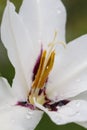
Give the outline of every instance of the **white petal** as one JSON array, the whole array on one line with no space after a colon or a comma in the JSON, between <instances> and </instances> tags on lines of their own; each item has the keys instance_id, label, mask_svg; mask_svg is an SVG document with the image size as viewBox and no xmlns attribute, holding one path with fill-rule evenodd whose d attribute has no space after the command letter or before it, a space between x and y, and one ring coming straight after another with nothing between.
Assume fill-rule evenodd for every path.
<instances>
[{"instance_id":1,"label":"white petal","mask_svg":"<svg viewBox=\"0 0 87 130\"><path fill-rule=\"evenodd\" d=\"M8 1L4 14L1 26L1 38L6 48L7 48L9 57L16 70L16 76L14 81L13 88L15 85L15 89L17 93L16 95L22 96L22 97L26 95L29 90L28 91L28 87L30 87L32 76L32 72L35 62L36 58L34 57L38 56L35 54L34 47L31 40L29 36L30 36L27 29L24 24L21 18L15 11L14 5ZM19 86L19 91L18 89ZM20 90L20 94L19 92Z\"/></svg>"},{"instance_id":2,"label":"white petal","mask_svg":"<svg viewBox=\"0 0 87 130\"><path fill-rule=\"evenodd\" d=\"M87 120L87 101L81 100L76 100L72 101L66 105L61 107L58 107L58 111L49 111L45 108L39 104L37 103L35 103L37 107L46 112L54 123L59 124L57 125L64 124L73 122L77 123L78 122L86 122Z\"/></svg>"},{"instance_id":3,"label":"white petal","mask_svg":"<svg viewBox=\"0 0 87 130\"><path fill-rule=\"evenodd\" d=\"M72 100L74 99L75 100L83 100L87 101L87 91L84 92L72 98L69 99ZM76 122L77 124L82 126L86 128L87 128L87 121L85 122Z\"/></svg>"},{"instance_id":4,"label":"white petal","mask_svg":"<svg viewBox=\"0 0 87 130\"><path fill-rule=\"evenodd\" d=\"M25 23L25 24L27 27L30 33L30 35L32 39L34 44L37 42L38 34L39 25L38 20L38 11L37 6L38 8L37 4L37 0L31 0L33 1L29 0L23 0L22 6L21 6L20 10L19 15L22 16L23 20Z\"/></svg>"},{"instance_id":5,"label":"white petal","mask_svg":"<svg viewBox=\"0 0 87 130\"><path fill-rule=\"evenodd\" d=\"M54 68L54 69L50 75L47 90L48 96L55 99L55 96L57 100L63 99L75 96L78 94L87 90L87 35L85 35L75 40L68 44L63 54L56 58L56 62Z\"/></svg>"},{"instance_id":6,"label":"white petal","mask_svg":"<svg viewBox=\"0 0 87 130\"><path fill-rule=\"evenodd\" d=\"M87 128L87 122L81 122L77 123L77 124L82 126L86 128Z\"/></svg>"},{"instance_id":7,"label":"white petal","mask_svg":"<svg viewBox=\"0 0 87 130\"><path fill-rule=\"evenodd\" d=\"M86 100L87 102L87 91L85 91L81 93L80 94L75 96L76 97L71 97L70 100L79 100L77 99L82 100Z\"/></svg>"},{"instance_id":8,"label":"white petal","mask_svg":"<svg viewBox=\"0 0 87 130\"><path fill-rule=\"evenodd\" d=\"M18 106L4 106L4 108L1 108L0 111L0 130L34 130L34 129L39 122L42 116L43 112L41 111L36 110L34 111L30 110L30 109Z\"/></svg>"},{"instance_id":9,"label":"white petal","mask_svg":"<svg viewBox=\"0 0 87 130\"><path fill-rule=\"evenodd\" d=\"M12 93L11 88L6 79L0 77L0 105L1 105L7 102L13 98L13 97Z\"/></svg>"},{"instance_id":10,"label":"white petal","mask_svg":"<svg viewBox=\"0 0 87 130\"><path fill-rule=\"evenodd\" d=\"M40 40L43 44L47 44L52 41L54 34L55 31L59 32L58 33L58 37L57 42L58 40L65 41L65 27L66 13L65 9L61 1L59 0L31 0L33 1L29 0L24 0L23 3L23 4L20 10L20 14L23 18L23 19L25 22L28 28L31 33L33 40L36 44L37 40Z\"/></svg>"}]
</instances>

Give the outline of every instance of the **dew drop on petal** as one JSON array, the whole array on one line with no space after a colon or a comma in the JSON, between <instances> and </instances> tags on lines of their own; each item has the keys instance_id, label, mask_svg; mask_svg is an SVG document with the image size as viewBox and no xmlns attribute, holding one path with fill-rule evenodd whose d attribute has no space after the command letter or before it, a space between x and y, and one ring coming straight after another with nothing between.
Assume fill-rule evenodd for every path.
<instances>
[{"instance_id":1,"label":"dew drop on petal","mask_svg":"<svg viewBox=\"0 0 87 130\"><path fill-rule=\"evenodd\" d=\"M80 112L77 112L77 115L80 116Z\"/></svg>"},{"instance_id":2,"label":"dew drop on petal","mask_svg":"<svg viewBox=\"0 0 87 130\"><path fill-rule=\"evenodd\" d=\"M28 119L30 119L31 118L33 113L31 112L33 111L28 111L26 117Z\"/></svg>"},{"instance_id":3,"label":"dew drop on petal","mask_svg":"<svg viewBox=\"0 0 87 130\"><path fill-rule=\"evenodd\" d=\"M60 14L62 12L59 10L57 10L57 13Z\"/></svg>"},{"instance_id":4,"label":"dew drop on petal","mask_svg":"<svg viewBox=\"0 0 87 130\"><path fill-rule=\"evenodd\" d=\"M28 120L29 118L30 120L31 116L27 114L26 117Z\"/></svg>"},{"instance_id":5,"label":"dew drop on petal","mask_svg":"<svg viewBox=\"0 0 87 130\"><path fill-rule=\"evenodd\" d=\"M76 105L76 107L80 107L80 102L77 102Z\"/></svg>"},{"instance_id":6,"label":"dew drop on petal","mask_svg":"<svg viewBox=\"0 0 87 130\"><path fill-rule=\"evenodd\" d=\"M45 69L48 69L48 65L47 68Z\"/></svg>"},{"instance_id":7,"label":"dew drop on petal","mask_svg":"<svg viewBox=\"0 0 87 130\"><path fill-rule=\"evenodd\" d=\"M28 114L31 115L33 114L32 111L28 111Z\"/></svg>"}]
</instances>

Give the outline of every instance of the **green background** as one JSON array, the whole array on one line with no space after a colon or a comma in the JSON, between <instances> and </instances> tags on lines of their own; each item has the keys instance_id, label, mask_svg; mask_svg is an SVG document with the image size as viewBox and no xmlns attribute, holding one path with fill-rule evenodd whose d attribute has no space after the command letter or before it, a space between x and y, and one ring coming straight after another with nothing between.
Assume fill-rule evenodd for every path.
<instances>
[{"instance_id":1,"label":"green background","mask_svg":"<svg viewBox=\"0 0 87 130\"><path fill-rule=\"evenodd\" d=\"M66 41L68 42L86 33L87 33L87 0L62 0L66 8L67 12L67 16L66 31ZM2 43L0 41L0 75L5 76L11 85L12 81L12 80L14 76L15 71L8 58L7 55L6 49L4 48ZM48 130L46 129L53 130L74 130L72 129L79 130L84 130L84 128L79 126L75 124L74 123L61 126L58 126L51 122L51 121L47 115L45 113L43 117L43 118L40 122L36 129L34 130ZM4 8L6 4L6 0L0 0L0 24L1 22L2 16ZM21 4L22 0L12 0L10 1L14 2L14 3L16 7L17 12Z\"/></svg>"}]
</instances>

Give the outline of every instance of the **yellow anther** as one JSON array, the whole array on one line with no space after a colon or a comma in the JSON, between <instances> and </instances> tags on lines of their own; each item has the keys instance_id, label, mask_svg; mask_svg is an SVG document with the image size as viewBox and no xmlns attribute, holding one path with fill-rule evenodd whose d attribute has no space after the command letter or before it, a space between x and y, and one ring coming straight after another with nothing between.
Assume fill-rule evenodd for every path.
<instances>
[{"instance_id":1,"label":"yellow anther","mask_svg":"<svg viewBox=\"0 0 87 130\"><path fill-rule=\"evenodd\" d=\"M53 40L50 44L49 47L48 51L44 50L42 53L39 66L37 73L35 76L35 78L32 84L31 91L28 96L28 101L32 104L34 104L34 99L33 101L34 97L37 101L38 102L41 104L43 104L45 101L45 96L43 92L41 95L38 95L38 94L41 88L43 91L44 87L45 83L46 85L46 81L48 78L49 74L51 71L53 67L55 57L55 53L54 49L56 37L57 36L57 32L55 32Z\"/></svg>"},{"instance_id":2,"label":"yellow anther","mask_svg":"<svg viewBox=\"0 0 87 130\"><path fill-rule=\"evenodd\" d=\"M55 54L55 45L57 44L56 40L57 34L56 30L54 36L54 37L51 43L49 43L47 52L46 50L42 51L42 52L41 56L40 61L37 72L35 76L35 78L32 84L31 90L28 96L28 99L29 103L34 104L34 97L35 99L38 103L43 104L45 103L45 97L46 97L45 93L44 89L45 91L45 86L46 82L48 79L50 73L52 69L54 64ZM58 42L58 44L61 44L65 47L66 44L63 42Z\"/></svg>"},{"instance_id":3,"label":"yellow anther","mask_svg":"<svg viewBox=\"0 0 87 130\"><path fill-rule=\"evenodd\" d=\"M54 63L55 53L54 51L53 51L50 56L48 61L44 69L44 71L39 82L38 87L41 88L45 85L44 84L46 81L50 72L52 69Z\"/></svg>"},{"instance_id":4,"label":"yellow anther","mask_svg":"<svg viewBox=\"0 0 87 130\"><path fill-rule=\"evenodd\" d=\"M37 88L38 83L42 72L45 60L46 56L46 52L45 50L42 54L39 67L38 71L35 77L35 79L33 83L32 88Z\"/></svg>"},{"instance_id":5,"label":"yellow anther","mask_svg":"<svg viewBox=\"0 0 87 130\"><path fill-rule=\"evenodd\" d=\"M46 58L46 52L45 50L42 54L39 67L37 74L36 73L35 79L33 83L32 88L42 88L47 79L49 74L52 69L54 61L55 56L55 52L53 51L52 51L50 56L48 60Z\"/></svg>"}]
</instances>

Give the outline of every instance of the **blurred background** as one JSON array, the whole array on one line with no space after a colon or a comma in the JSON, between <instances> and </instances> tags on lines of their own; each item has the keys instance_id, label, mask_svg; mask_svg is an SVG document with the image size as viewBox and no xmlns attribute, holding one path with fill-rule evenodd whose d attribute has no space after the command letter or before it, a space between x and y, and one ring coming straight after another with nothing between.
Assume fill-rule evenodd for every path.
<instances>
[{"instance_id":1,"label":"blurred background","mask_svg":"<svg viewBox=\"0 0 87 130\"><path fill-rule=\"evenodd\" d=\"M66 8L67 14L66 33L66 41L68 42L86 33L87 33L87 0L62 0L62 1L64 4ZM6 49L4 48L2 43L1 42L0 40L0 75L6 77L9 83L11 84L12 82L12 80L14 76L15 71L8 58L7 55ZM74 123L62 126L58 126L51 122L51 121L47 115L45 113L43 117L43 118L35 130L48 130L46 129L53 130L74 130L72 129L79 130L85 130L84 128L79 126L75 124ZM1 22L3 11L4 9L6 4L6 0L0 0L0 24ZM22 0L10 0L15 4L16 7L16 11L18 11L20 6L22 2Z\"/></svg>"}]
</instances>

